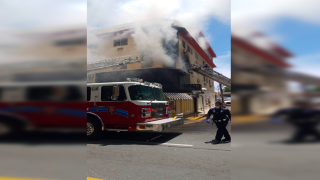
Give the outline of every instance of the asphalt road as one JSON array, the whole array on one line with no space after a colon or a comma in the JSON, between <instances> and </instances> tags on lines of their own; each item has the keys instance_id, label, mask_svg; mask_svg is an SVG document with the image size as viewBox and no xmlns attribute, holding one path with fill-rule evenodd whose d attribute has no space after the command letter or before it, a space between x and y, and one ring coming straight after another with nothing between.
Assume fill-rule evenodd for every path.
<instances>
[{"instance_id":1,"label":"asphalt road","mask_svg":"<svg viewBox=\"0 0 320 180\"><path fill-rule=\"evenodd\" d=\"M276 179L287 180L314 179L319 179L320 175L319 169L320 163L320 156L319 158L320 146L319 141L316 141L311 137L302 142L296 143L291 143L287 142L295 132L295 128L289 124L281 122L277 123L274 123L266 121L260 121L255 123L236 125L232 126L233 131L232 152L232 163L231 167L232 173L232 177L241 180L255 179L264 180Z\"/></svg>"},{"instance_id":2,"label":"asphalt road","mask_svg":"<svg viewBox=\"0 0 320 180\"><path fill-rule=\"evenodd\" d=\"M216 127L203 121L196 123L183 125L164 132L105 132L102 139L98 141L92 141L87 143L87 176L89 177L110 180L124 180L129 179L150 180L154 179L179 180L198 179L207 180L226 180L231 178L230 164L231 156L231 143L217 145L209 143L214 137L216 131Z\"/></svg>"}]
</instances>

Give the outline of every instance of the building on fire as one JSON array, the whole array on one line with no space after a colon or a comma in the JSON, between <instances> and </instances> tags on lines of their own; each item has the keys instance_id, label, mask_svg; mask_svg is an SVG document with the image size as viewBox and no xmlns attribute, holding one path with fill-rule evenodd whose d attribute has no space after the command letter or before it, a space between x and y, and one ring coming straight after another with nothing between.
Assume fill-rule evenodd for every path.
<instances>
[{"instance_id":1,"label":"building on fire","mask_svg":"<svg viewBox=\"0 0 320 180\"><path fill-rule=\"evenodd\" d=\"M132 77L139 78L149 82L157 82L163 85L163 90L170 104L173 115L181 113L190 114L196 112L205 105L209 98L213 104L215 99L214 88L214 80L210 77L192 70L192 68L203 67L211 70L216 67L212 59L217 56L201 32L197 38L191 36L187 29L182 26L176 21L170 21L170 32L174 31L174 37L170 39L163 37L160 38L162 42L159 51L153 47L147 47L154 45L149 42L144 43L144 36L137 36L142 33L148 37L154 30L164 36L167 36L161 26L156 30L158 22L148 24L138 27L133 23L102 29L93 30L88 32L88 58L87 81L92 83L107 82L120 82ZM205 44L206 48L200 48L199 40ZM168 62L167 57L173 61ZM153 41L157 41L156 37ZM161 21L168 21L162 19Z\"/></svg>"}]
</instances>

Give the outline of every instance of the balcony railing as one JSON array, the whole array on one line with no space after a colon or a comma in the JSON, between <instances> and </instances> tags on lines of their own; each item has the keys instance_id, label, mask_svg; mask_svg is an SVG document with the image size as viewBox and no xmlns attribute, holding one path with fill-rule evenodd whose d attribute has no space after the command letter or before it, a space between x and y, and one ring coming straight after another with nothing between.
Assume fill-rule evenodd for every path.
<instances>
[{"instance_id":1,"label":"balcony railing","mask_svg":"<svg viewBox=\"0 0 320 180\"><path fill-rule=\"evenodd\" d=\"M135 55L129 55L127 56L123 56L119 57L109 58L104 59L95 61L90 61L87 65L87 70L92 70L97 69L108 68L110 67L122 65L136 63L136 62L140 62L139 56Z\"/></svg>"},{"instance_id":2,"label":"balcony railing","mask_svg":"<svg viewBox=\"0 0 320 180\"><path fill-rule=\"evenodd\" d=\"M230 88L231 86L231 79L225 76L220 73L213 70L209 67L202 66L198 64L187 64L188 70L189 72L194 71L207 77L214 80L215 81L226 86Z\"/></svg>"}]
</instances>

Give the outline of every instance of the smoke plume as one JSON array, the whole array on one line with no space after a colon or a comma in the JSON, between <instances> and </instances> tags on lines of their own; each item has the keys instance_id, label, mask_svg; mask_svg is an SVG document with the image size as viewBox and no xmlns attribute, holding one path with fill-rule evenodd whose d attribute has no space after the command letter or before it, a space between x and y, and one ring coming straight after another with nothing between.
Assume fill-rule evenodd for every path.
<instances>
[{"instance_id":1,"label":"smoke plume","mask_svg":"<svg viewBox=\"0 0 320 180\"><path fill-rule=\"evenodd\" d=\"M178 40L176 35L177 30L172 27L174 20L179 21L198 42L202 48L206 48L207 43L204 38L199 37L199 31L206 32L209 20L214 19L227 23L230 22L230 0L200 0L196 1L190 0L157 0L153 1L147 0L126 0L118 1L108 0L104 1L96 0L88 0L88 17L87 21L88 25L88 44L93 43L104 43L105 39L102 41L90 34L91 30L101 29L128 23L134 23L134 32L132 33L138 52L144 52L143 56L147 59L154 60L161 60L168 66L172 65L173 59L175 59L174 52L170 52L171 46L176 45ZM88 61L94 60L92 59L88 53ZM146 25L146 22L150 22L151 20L153 23ZM96 59L102 58L104 57L96 57ZM213 37L206 37L207 39Z\"/></svg>"}]
</instances>

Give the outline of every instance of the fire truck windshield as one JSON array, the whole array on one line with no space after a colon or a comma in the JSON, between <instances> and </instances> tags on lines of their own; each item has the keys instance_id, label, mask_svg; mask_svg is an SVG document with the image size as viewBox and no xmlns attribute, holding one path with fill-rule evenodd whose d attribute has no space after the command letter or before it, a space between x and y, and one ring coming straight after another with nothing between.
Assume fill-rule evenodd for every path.
<instances>
[{"instance_id":1,"label":"fire truck windshield","mask_svg":"<svg viewBox=\"0 0 320 180\"><path fill-rule=\"evenodd\" d=\"M133 85L133 86L128 87L131 100L154 100L165 101L165 98L162 90L158 88L154 88L146 86L137 85Z\"/></svg>"}]
</instances>

